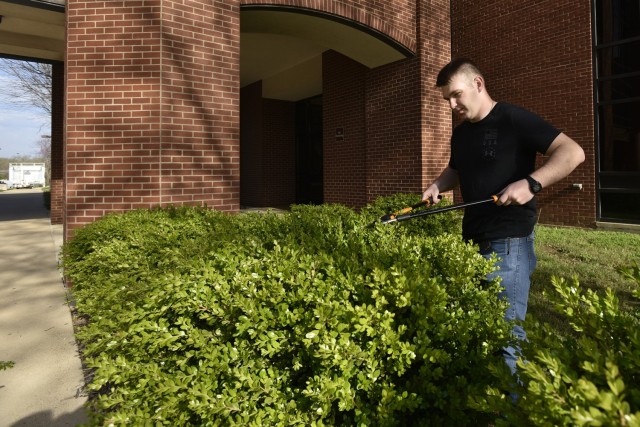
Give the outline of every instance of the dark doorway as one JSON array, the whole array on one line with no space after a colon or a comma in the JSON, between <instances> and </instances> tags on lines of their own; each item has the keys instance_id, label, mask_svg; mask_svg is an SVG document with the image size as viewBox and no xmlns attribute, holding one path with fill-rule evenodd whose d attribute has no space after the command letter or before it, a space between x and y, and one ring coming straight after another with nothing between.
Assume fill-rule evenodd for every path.
<instances>
[{"instance_id":1,"label":"dark doorway","mask_svg":"<svg viewBox=\"0 0 640 427\"><path fill-rule=\"evenodd\" d=\"M322 95L310 98L296 102L296 204L323 204L323 139L322 116Z\"/></svg>"}]
</instances>

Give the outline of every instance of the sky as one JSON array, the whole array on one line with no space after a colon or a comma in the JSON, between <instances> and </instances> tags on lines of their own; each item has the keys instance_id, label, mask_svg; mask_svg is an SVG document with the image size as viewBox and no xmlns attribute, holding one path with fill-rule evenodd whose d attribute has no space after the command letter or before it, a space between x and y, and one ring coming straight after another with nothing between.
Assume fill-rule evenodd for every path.
<instances>
[{"instance_id":1,"label":"sky","mask_svg":"<svg viewBox=\"0 0 640 427\"><path fill-rule=\"evenodd\" d=\"M38 142L42 135L48 135L51 133L50 128L50 118L38 110L30 108L18 106L11 104L6 96L1 89L5 85L12 84L12 80L7 75L0 73L0 157L7 158L19 156L39 156Z\"/></svg>"}]
</instances>

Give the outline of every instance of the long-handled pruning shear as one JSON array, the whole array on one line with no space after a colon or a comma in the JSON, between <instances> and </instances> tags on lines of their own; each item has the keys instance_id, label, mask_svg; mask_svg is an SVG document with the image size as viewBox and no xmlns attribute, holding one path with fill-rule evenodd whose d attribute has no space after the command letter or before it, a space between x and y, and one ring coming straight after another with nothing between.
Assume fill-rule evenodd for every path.
<instances>
[{"instance_id":1,"label":"long-handled pruning shear","mask_svg":"<svg viewBox=\"0 0 640 427\"><path fill-rule=\"evenodd\" d=\"M464 208L475 205L491 202L497 202L498 196L494 195L487 199L471 202L452 205L441 208L420 211L411 213L411 211L416 208L428 204L428 201L423 201L410 207L402 209L394 213L385 215L380 218L381 223L386 224L404 221L418 217Z\"/></svg>"},{"instance_id":2,"label":"long-handled pruning shear","mask_svg":"<svg viewBox=\"0 0 640 427\"><path fill-rule=\"evenodd\" d=\"M416 209L420 207L429 205L431 201L427 200L423 200L409 207L404 208L389 214L384 215L380 218L380 222L385 223L389 222L393 220L399 216L405 215ZM442 199L442 196L438 196L438 199Z\"/></svg>"}]
</instances>

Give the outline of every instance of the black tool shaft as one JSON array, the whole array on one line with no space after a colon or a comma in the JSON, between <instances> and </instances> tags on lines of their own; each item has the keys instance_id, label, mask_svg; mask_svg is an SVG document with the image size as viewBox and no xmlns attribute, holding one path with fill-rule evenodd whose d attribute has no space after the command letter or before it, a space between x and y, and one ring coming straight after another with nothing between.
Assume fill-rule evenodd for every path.
<instances>
[{"instance_id":1,"label":"black tool shaft","mask_svg":"<svg viewBox=\"0 0 640 427\"><path fill-rule=\"evenodd\" d=\"M436 209L427 210L413 213L409 213L404 215L400 215L396 217L382 222L385 224L396 222L400 222L414 218L428 215L440 213L453 210L460 209L475 205L491 202L497 201L497 196L493 196L488 199L465 203L458 204Z\"/></svg>"}]
</instances>

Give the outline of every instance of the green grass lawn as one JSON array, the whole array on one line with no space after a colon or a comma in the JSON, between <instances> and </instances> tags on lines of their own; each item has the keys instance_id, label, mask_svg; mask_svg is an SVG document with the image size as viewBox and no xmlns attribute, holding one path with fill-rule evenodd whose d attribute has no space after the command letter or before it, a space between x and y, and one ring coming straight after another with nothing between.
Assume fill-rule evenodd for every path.
<instances>
[{"instance_id":1,"label":"green grass lawn","mask_svg":"<svg viewBox=\"0 0 640 427\"><path fill-rule=\"evenodd\" d=\"M631 296L632 282L622 277L617 269L621 267L627 267L635 263L640 263L640 233L557 227L538 225L536 229L536 250L538 261L536 270L533 275L529 303L529 313L541 320L557 321L559 329L563 329L559 319L552 313L543 294L544 290L551 291L551 276L558 276L568 278L577 277L582 287L602 291L608 288L614 290L620 301L623 310L639 309L638 302Z\"/></svg>"}]
</instances>

